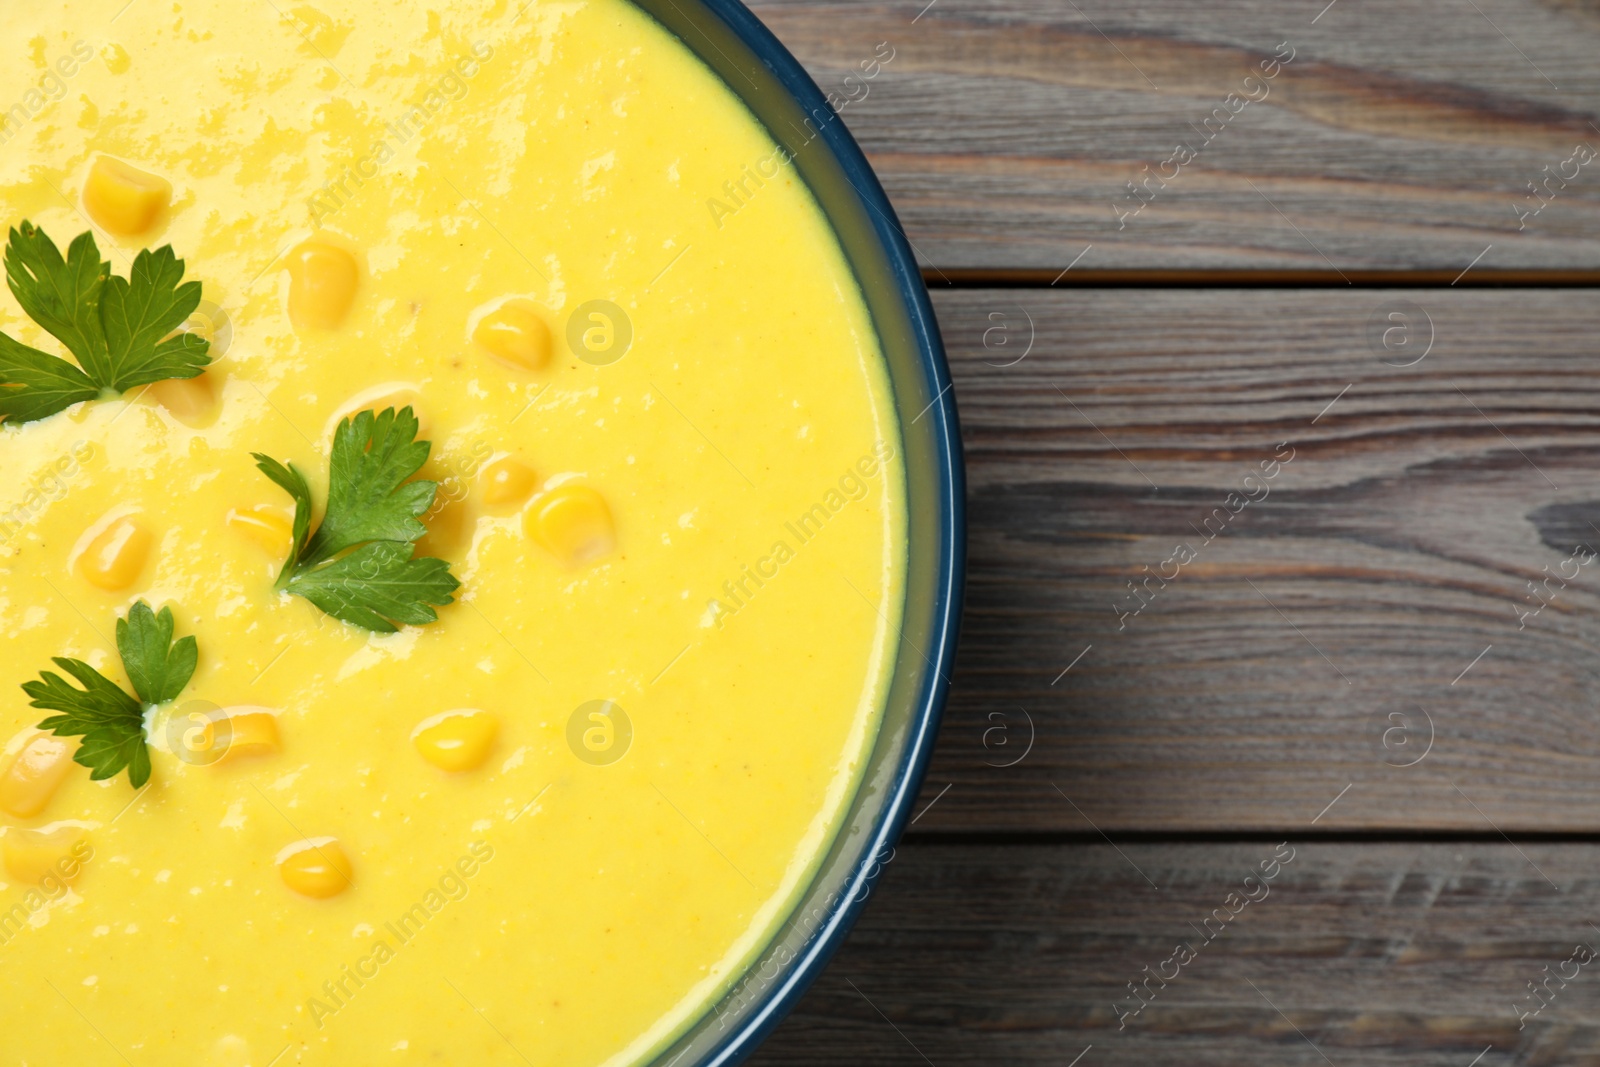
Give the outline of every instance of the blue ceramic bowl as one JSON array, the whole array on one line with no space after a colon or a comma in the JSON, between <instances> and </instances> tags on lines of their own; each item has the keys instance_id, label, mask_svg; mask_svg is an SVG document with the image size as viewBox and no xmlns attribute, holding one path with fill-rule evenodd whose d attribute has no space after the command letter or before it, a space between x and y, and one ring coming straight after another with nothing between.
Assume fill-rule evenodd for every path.
<instances>
[{"instance_id":1,"label":"blue ceramic bowl","mask_svg":"<svg viewBox=\"0 0 1600 1067\"><path fill-rule=\"evenodd\" d=\"M874 321L887 364L903 439L909 511L906 604L883 724L840 833L779 937L698 1023L657 1058L658 1067L718 1067L742 1062L797 1002L851 929L910 815L935 739L952 669L965 575L964 470L948 367L927 292L895 213L860 149L801 65L739 0L634 0L719 75L791 157L833 227Z\"/></svg>"}]
</instances>

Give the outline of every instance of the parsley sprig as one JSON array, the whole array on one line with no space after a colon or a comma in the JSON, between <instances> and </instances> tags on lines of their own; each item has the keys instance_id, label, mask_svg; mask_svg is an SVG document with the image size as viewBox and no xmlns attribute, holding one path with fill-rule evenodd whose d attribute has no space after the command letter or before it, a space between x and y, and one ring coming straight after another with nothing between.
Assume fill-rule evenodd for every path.
<instances>
[{"instance_id":1,"label":"parsley sprig","mask_svg":"<svg viewBox=\"0 0 1600 1067\"><path fill-rule=\"evenodd\" d=\"M125 672L136 696L131 696L82 660L58 657L52 661L84 687L76 688L54 672L42 671L39 679L21 685L34 707L63 713L44 719L38 726L59 736L82 736L74 761L91 769L91 780L109 779L127 768L132 786L142 788L151 776L151 762L144 732L145 709L175 700L191 680L197 666L198 652L195 636L188 636L174 642L175 621L170 606L157 614L142 600L116 626L116 641Z\"/></svg>"},{"instance_id":2,"label":"parsley sprig","mask_svg":"<svg viewBox=\"0 0 1600 1067\"><path fill-rule=\"evenodd\" d=\"M330 616L375 632L394 633L400 624L423 625L438 620L433 605L449 605L459 584L445 560L429 557L413 558L414 542L428 531L419 519L433 504L438 484L428 480L409 481L427 461L431 444L415 440L420 425L411 408L363 411L338 423L330 463L328 503L321 524L312 532L313 497L305 477L292 463L286 465L260 453L253 454L259 469L294 498L293 549L275 588L304 598Z\"/></svg>"},{"instance_id":3,"label":"parsley sprig","mask_svg":"<svg viewBox=\"0 0 1600 1067\"><path fill-rule=\"evenodd\" d=\"M77 360L76 365L0 334L0 415L9 423L25 423L49 417L73 405L167 379L197 377L210 362L208 341L192 332L176 332L200 305L201 283L182 283L185 266L170 246L138 253L127 279L112 274L110 264L102 260L92 233L84 233L71 243L65 258L47 235L27 221L11 230L4 258L9 288L28 317L60 341Z\"/></svg>"}]
</instances>

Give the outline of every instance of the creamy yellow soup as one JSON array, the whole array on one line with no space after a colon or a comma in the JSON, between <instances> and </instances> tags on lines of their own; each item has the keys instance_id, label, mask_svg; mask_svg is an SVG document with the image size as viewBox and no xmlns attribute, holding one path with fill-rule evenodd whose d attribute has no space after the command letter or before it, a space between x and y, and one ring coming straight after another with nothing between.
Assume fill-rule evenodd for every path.
<instances>
[{"instance_id":1,"label":"creamy yellow soup","mask_svg":"<svg viewBox=\"0 0 1600 1067\"><path fill-rule=\"evenodd\" d=\"M213 342L207 375L94 400L0 434L0 854L0 1042L7 1064L626 1064L645 1060L700 1016L780 927L837 828L875 734L899 618L905 527L899 438L874 332L836 241L795 170L724 85L648 17L620 0L324 0L316 5L202 0L73 0L0 6L0 222L33 221L62 246L90 227L117 275L141 249L171 244L205 294L192 328ZM441 485L420 551L446 559L462 585L435 623L373 634L273 589L288 552L289 496L256 470L252 451L296 464L324 500L334 426L353 411L410 405L433 449L423 475ZM79 739L43 736L21 686L69 655L127 686L112 630L138 601L174 609L179 634L198 638L198 669L180 699L146 713L154 775L142 791L67 761ZM55 356L67 353L4 294L0 331ZM227 716L234 747L214 762L192 737Z\"/></svg>"}]
</instances>

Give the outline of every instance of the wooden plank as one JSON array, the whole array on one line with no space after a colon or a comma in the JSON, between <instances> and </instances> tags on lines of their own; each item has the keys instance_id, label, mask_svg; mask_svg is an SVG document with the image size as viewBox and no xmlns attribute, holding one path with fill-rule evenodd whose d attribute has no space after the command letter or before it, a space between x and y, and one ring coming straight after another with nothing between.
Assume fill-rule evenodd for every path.
<instances>
[{"instance_id":1,"label":"wooden plank","mask_svg":"<svg viewBox=\"0 0 1600 1067\"><path fill-rule=\"evenodd\" d=\"M953 696L924 793L918 831L1236 830L1304 827L1332 802L1318 829L1600 830L1600 566L1600 512L1600 433L1591 295L1580 291L955 291L934 299L951 354L969 468L970 583Z\"/></svg>"},{"instance_id":2,"label":"wooden plank","mask_svg":"<svg viewBox=\"0 0 1600 1067\"><path fill-rule=\"evenodd\" d=\"M1165 0L1129 5L1028 0L853 2L758 0L751 5L843 107L842 117L869 153L925 265L947 269L1032 267L1060 271L1092 244L1077 269L1264 268L1459 270L1477 257L1488 268L1600 268L1600 161L1567 163L1579 143L1600 149L1596 100L1600 18L1589 4L1504 0L1442 8L1426 0L1384 3L1245 0L1205 4ZM1293 57L1269 81L1245 81L1276 53Z\"/></svg>"},{"instance_id":3,"label":"wooden plank","mask_svg":"<svg viewBox=\"0 0 1600 1067\"><path fill-rule=\"evenodd\" d=\"M914 1067L1006 1064L1093 1067L1184 1065L1343 1067L1449 1067L1600 1063L1599 962L1574 962L1600 949L1593 872L1600 858L1596 845L1338 844L1298 839L1279 852L1275 843L961 846L902 845L848 943L797 1009L750 1062L758 1067L850 1063ZM1244 880L1276 855L1293 855L1270 882ZM1146 978L1156 972L1142 1010L1127 987ZM1540 1010L1528 987L1552 974ZM1193 957L1179 967L1174 950L1187 944Z\"/></svg>"}]
</instances>

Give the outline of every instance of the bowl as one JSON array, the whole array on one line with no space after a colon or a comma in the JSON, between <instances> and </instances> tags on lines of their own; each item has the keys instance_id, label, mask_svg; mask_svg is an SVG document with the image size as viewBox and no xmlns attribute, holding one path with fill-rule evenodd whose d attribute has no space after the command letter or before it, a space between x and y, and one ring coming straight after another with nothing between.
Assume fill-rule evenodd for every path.
<instances>
[{"instance_id":1,"label":"bowl","mask_svg":"<svg viewBox=\"0 0 1600 1067\"><path fill-rule=\"evenodd\" d=\"M867 160L814 81L769 30L739 0L633 0L714 71L791 157L836 234L878 332L902 433L908 509L908 547L904 615L880 731L836 838L779 934L698 1022L656 1057L658 1067L719 1067L743 1061L791 1009L821 972L858 917L909 818L937 733L955 652L965 573L964 471L949 370L929 298L902 228Z\"/></svg>"}]
</instances>

